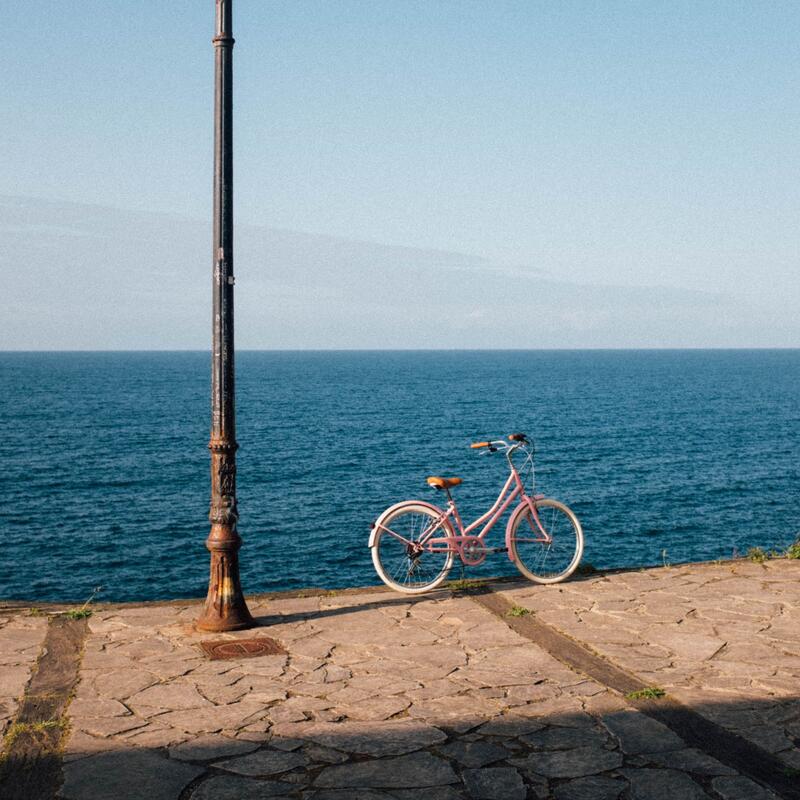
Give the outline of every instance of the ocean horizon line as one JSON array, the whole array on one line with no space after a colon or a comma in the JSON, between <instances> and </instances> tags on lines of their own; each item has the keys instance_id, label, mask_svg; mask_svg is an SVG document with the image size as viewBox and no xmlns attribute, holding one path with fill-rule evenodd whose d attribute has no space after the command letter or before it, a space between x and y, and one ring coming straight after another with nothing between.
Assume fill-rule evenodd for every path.
<instances>
[{"instance_id":1,"label":"ocean horizon line","mask_svg":"<svg viewBox=\"0 0 800 800\"><path fill-rule=\"evenodd\" d=\"M236 353L433 353L497 353L566 352L764 352L784 351L791 352L800 350L800 346L779 346L669 347L566 347L562 348L550 347L484 348L237 348ZM190 348L100 349L0 349L0 355L13 354L90 354L193 353L210 353L210 349Z\"/></svg>"}]
</instances>

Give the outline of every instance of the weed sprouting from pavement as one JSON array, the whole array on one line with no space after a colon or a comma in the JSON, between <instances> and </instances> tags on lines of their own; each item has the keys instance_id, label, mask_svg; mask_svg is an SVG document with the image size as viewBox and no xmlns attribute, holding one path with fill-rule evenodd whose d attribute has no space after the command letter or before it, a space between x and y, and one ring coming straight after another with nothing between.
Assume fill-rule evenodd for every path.
<instances>
[{"instance_id":1,"label":"weed sprouting from pavement","mask_svg":"<svg viewBox=\"0 0 800 800\"><path fill-rule=\"evenodd\" d=\"M101 592L103 588L102 586L96 586L91 594L81 607L71 609L65 612L66 617L72 620L77 620L89 618L93 612L88 608L89 604L93 601L97 594Z\"/></svg>"},{"instance_id":2,"label":"weed sprouting from pavement","mask_svg":"<svg viewBox=\"0 0 800 800\"><path fill-rule=\"evenodd\" d=\"M654 699L659 699L665 696L666 692L659 687L653 686L651 687L646 687L642 689L630 692L625 695L625 698L631 700Z\"/></svg>"},{"instance_id":3,"label":"weed sprouting from pavement","mask_svg":"<svg viewBox=\"0 0 800 800\"><path fill-rule=\"evenodd\" d=\"M87 608L78 608L74 609L70 609L63 614L68 618L72 620L76 620L85 619L91 617L93 612Z\"/></svg>"},{"instance_id":4,"label":"weed sprouting from pavement","mask_svg":"<svg viewBox=\"0 0 800 800\"><path fill-rule=\"evenodd\" d=\"M451 581L446 585L450 590L456 592L461 591L466 592L479 591L490 582L484 579L468 579L462 578L460 579Z\"/></svg>"}]
</instances>

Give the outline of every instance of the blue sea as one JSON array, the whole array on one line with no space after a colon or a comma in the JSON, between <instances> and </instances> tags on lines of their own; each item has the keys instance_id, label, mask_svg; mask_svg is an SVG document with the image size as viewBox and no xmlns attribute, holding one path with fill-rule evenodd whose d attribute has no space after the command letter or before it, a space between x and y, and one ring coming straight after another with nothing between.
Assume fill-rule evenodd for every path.
<instances>
[{"instance_id":1,"label":"blue sea","mask_svg":"<svg viewBox=\"0 0 800 800\"><path fill-rule=\"evenodd\" d=\"M569 504L581 518L586 538L585 559L598 568L628 567L730 557L751 547L784 548L800 534L800 350L694 351L246 352L237 353L238 463L242 584L247 593L306 587L336 588L377 583L367 546L370 522L388 505L405 498L441 499L424 481L427 475L461 476L465 482L455 491L464 518L477 516L491 504L507 473L502 456L478 456L469 442L521 431L536 439L537 489ZM203 596L207 587L209 471L209 354L200 352L0 353L0 598L37 601L85 599L100 585L100 600L135 600ZM507 556L498 553L466 576L514 574ZM500 525L490 533L490 543L503 544Z\"/></svg>"}]
</instances>

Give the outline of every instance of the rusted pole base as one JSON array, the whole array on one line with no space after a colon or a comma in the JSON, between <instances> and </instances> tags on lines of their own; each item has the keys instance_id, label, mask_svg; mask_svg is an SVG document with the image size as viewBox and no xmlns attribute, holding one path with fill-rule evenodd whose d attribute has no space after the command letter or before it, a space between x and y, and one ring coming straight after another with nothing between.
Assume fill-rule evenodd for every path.
<instances>
[{"instance_id":1,"label":"rusted pole base","mask_svg":"<svg viewBox=\"0 0 800 800\"><path fill-rule=\"evenodd\" d=\"M240 630L253 627L257 624L250 613L241 589L239 575L238 552L240 545L238 534L233 533L234 538L230 538L230 532L216 530L214 525L206 544L211 553L211 560L209 588L203 612L196 622L197 630L219 632Z\"/></svg>"}]
</instances>

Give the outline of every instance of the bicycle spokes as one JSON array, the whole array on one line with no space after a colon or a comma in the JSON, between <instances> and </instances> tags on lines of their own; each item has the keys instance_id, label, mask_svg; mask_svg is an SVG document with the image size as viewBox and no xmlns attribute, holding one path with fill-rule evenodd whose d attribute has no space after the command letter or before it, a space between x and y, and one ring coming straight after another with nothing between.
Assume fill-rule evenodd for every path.
<instances>
[{"instance_id":1,"label":"bicycle spokes","mask_svg":"<svg viewBox=\"0 0 800 800\"><path fill-rule=\"evenodd\" d=\"M401 507L389 514L379 522L373 560L380 576L390 587L406 592L415 593L436 587L446 576L452 563L453 554L448 546L448 528L443 525L443 520L427 506L410 503L405 507ZM432 538L435 531L439 532L436 538Z\"/></svg>"},{"instance_id":2,"label":"bicycle spokes","mask_svg":"<svg viewBox=\"0 0 800 800\"><path fill-rule=\"evenodd\" d=\"M580 560L583 547L583 539L581 527L573 512L562 504L550 499L537 500L535 509L538 521L534 519L530 508L524 508L513 520L509 544L512 557L520 572L530 579L539 582L550 583L562 580L573 572ZM531 535L534 529L538 535Z\"/></svg>"}]
</instances>

